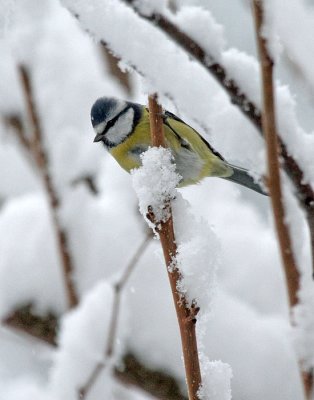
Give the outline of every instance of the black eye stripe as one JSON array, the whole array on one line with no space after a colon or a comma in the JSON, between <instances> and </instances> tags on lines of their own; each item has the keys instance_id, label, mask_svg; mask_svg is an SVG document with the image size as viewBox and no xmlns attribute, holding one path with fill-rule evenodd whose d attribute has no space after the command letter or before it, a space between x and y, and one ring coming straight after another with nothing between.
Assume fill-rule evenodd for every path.
<instances>
[{"instance_id":1,"label":"black eye stripe","mask_svg":"<svg viewBox=\"0 0 314 400\"><path fill-rule=\"evenodd\" d=\"M127 111L132 107L128 106L126 107L112 119L107 122L106 127L104 131L104 134L108 132L108 131L116 122L120 117L121 116L127 112Z\"/></svg>"}]
</instances>

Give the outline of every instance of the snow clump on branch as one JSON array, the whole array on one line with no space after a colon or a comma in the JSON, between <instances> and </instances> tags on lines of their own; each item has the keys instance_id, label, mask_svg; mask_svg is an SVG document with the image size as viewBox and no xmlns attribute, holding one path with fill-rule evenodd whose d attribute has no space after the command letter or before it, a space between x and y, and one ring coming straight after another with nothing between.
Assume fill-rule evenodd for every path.
<instances>
[{"instance_id":1,"label":"snow clump on branch","mask_svg":"<svg viewBox=\"0 0 314 400\"><path fill-rule=\"evenodd\" d=\"M148 210L151 209L154 214L156 221L166 221L169 216L169 212L167 204L176 197L176 188L181 178L179 174L175 171L176 167L173 161L173 157L170 150L160 147L158 148L154 147L149 149L141 155L142 163L142 167L131 171L134 188L139 200L139 208L141 213L147 221L149 225L154 228L153 224L146 217Z\"/></svg>"}]
</instances>

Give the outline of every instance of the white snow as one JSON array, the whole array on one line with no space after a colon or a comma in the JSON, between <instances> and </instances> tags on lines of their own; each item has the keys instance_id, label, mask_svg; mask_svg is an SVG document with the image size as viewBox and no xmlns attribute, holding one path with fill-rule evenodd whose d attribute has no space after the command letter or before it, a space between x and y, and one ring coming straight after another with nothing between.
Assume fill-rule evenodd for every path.
<instances>
[{"instance_id":1,"label":"white snow","mask_svg":"<svg viewBox=\"0 0 314 400\"><path fill-rule=\"evenodd\" d=\"M78 308L69 313L63 318L58 340L59 346L55 355L54 366L51 373L50 391L55 394L56 398L61 398L74 400L78 398L78 391L88 380L92 372L98 363L104 363L105 367L92 389L93 394L97 399L97 396L110 395L111 385L110 373L113 360L106 358L105 354L108 342L113 303L113 290L107 282L100 282L97 286L90 291L85 297Z\"/></svg>"},{"instance_id":2,"label":"white snow","mask_svg":"<svg viewBox=\"0 0 314 400\"><path fill-rule=\"evenodd\" d=\"M191 211L189 203L183 199L179 192L173 204L173 211L175 234L177 243L178 251L176 259L180 270L184 275L179 287L180 291L185 294L190 303L194 300L196 300L201 309L201 314L206 314L210 308L216 284L216 273L219 256L219 243L216 236L210 228L205 220L201 219L197 220Z\"/></svg>"},{"instance_id":3,"label":"white snow","mask_svg":"<svg viewBox=\"0 0 314 400\"><path fill-rule=\"evenodd\" d=\"M150 227L155 225L146 218L149 206L154 214L156 221L164 221L168 219L169 211L166 205L170 201L176 197L176 188L181 178L175 171L176 168L173 162L173 157L170 150L161 147L159 148L152 147L141 155L142 167L132 171L132 179L134 188L139 200L139 208L141 213L147 221Z\"/></svg>"},{"instance_id":4,"label":"white snow","mask_svg":"<svg viewBox=\"0 0 314 400\"><path fill-rule=\"evenodd\" d=\"M61 267L56 248L56 243L46 199L41 195L29 194L13 200L4 205L0 217L0 314L3 319L11 310L20 306L25 303L32 303L38 312L54 311L58 314L66 308L66 301ZM32 251L35 247L37 251Z\"/></svg>"},{"instance_id":5,"label":"white snow","mask_svg":"<svg viewBox=\"0 0 314 400\"><path fill-rule=\"evenodd\" d=\"M201 361L202 371L202 385L199 390L198 395L201 400L231 400L231 390L230 383L232 376L232 372L230 366L220 361L209 361L206 357L202 357L200 361Z\"/></svg>"},{"instance_id":6,"label":"white snow","mask_svg":"<svg viewBox=\"0 0 314 400\"><path fill-rule=\"evenodd\" d=\"M209 10L205 10L204 8L195 6L183 6L174 14L169 11L166 15L170 20L197 43L214 58L216 62L220 62L221 54L225 46L224 28L221 24L217 23ZM212 61L209 56L208 63Z\"/></svg>"}]
</instances>

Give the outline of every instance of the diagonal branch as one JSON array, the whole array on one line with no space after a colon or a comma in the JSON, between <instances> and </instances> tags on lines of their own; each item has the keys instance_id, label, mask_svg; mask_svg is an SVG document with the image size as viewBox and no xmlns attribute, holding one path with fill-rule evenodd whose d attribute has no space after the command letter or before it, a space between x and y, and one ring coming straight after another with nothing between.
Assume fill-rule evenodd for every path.
<instances>
[{"instance_id":1,"label":"diagonal branch","mask_svg":"<svg viewBox=\"0 0 314 400\"><path fill-rule=\"evenodd\" d=\"M58 210L60 202L48 168L48 157L44 148L42 130L38 113L35 103L31 80L28 69L23 65L19 65L18 70L28 113L32 128L32 138L26 142L22 140L23 136L19 135L23 144L30 152L41 175L44 186L48 199L58 248L62 265L68 303L71 308L78 303L78 298L72 277L73 265L71 256L69 252L67 235L62 227L58 217Z\"/></svg>"}]
</instances>

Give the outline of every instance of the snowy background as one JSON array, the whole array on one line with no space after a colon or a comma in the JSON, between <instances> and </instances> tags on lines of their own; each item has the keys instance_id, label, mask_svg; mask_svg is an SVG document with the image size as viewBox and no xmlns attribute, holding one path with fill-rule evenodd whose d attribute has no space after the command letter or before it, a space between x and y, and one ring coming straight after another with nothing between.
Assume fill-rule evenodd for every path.
<instances>
[{"instance_id":1,"label":"snowy background","mask_svg":"<svg viewBox=\"0 0 314 400\"><path fill-rule=\"evenodd\" d=\"M262 174L266 171L263 141L257 131L231 103L227 95L204 69L153 25L139 17L121 1L0 0L0 317L3 322L0 328L0 400L78 400L78 391L86 382L96 364L106 363L87 399L150 399L150 395L135 386L128 387L112 373L113 368L123 370L123 357L130 353L146 368L163 372L176 380L184 393L184 377L178 328L160 245L156 239L147 239L148 229L138 210L138 201L130 178L94 139L89 115L91 106L99 96L113 96L147 103L147 93L157 91L163 105L197 128L229 162ZM182 264L190 262L186 270L187 286L203 306L198 331L205 372L216 383L209 399L229 399L229 383L233 398L237 400L298 400L303 398L298 368L298 353L309 367L314 364L313 322L306 320L296 336L290 326L286 291L268 198L225 181L211 177L196 186L180 189L175 210L176 233L186 245ZM314 185L313 89L314 8L310 1L266 1L267 24L265 28L277 66L278 123L288 149L302 166L306 180ZM261 103L254 28L249 1L203 0L171 1L172 13L166 1L138 1L140 8L149 13L154 6L212 53L257 105ZM62 270L49 204L40 173L11 124L4 123L15 114L22 120L26 137L31 138L31 127L17 65L27 66L42 129L43 144L48 160L48 170L59 198L58 220L67 235L69 252L73 266L73 279L80 302L77 307L69 310ZM291 193L289 182L285 180L288 217L302 274L304 307L311 315L313 303L309 235L303 214ZM28 306L35 315L45 317L50 313L58 318L57 346L52 346L5 323L8 317ZM128 269L135 254L137 260L122 290L112 357L105 357L115 301L114 285ZM127 71L130 89L126 88L112 71L112 60L98 44L103 39L121 60L120 67ZM193 271L192 262L201 259Z\"/></svg>"}]
</instances>

